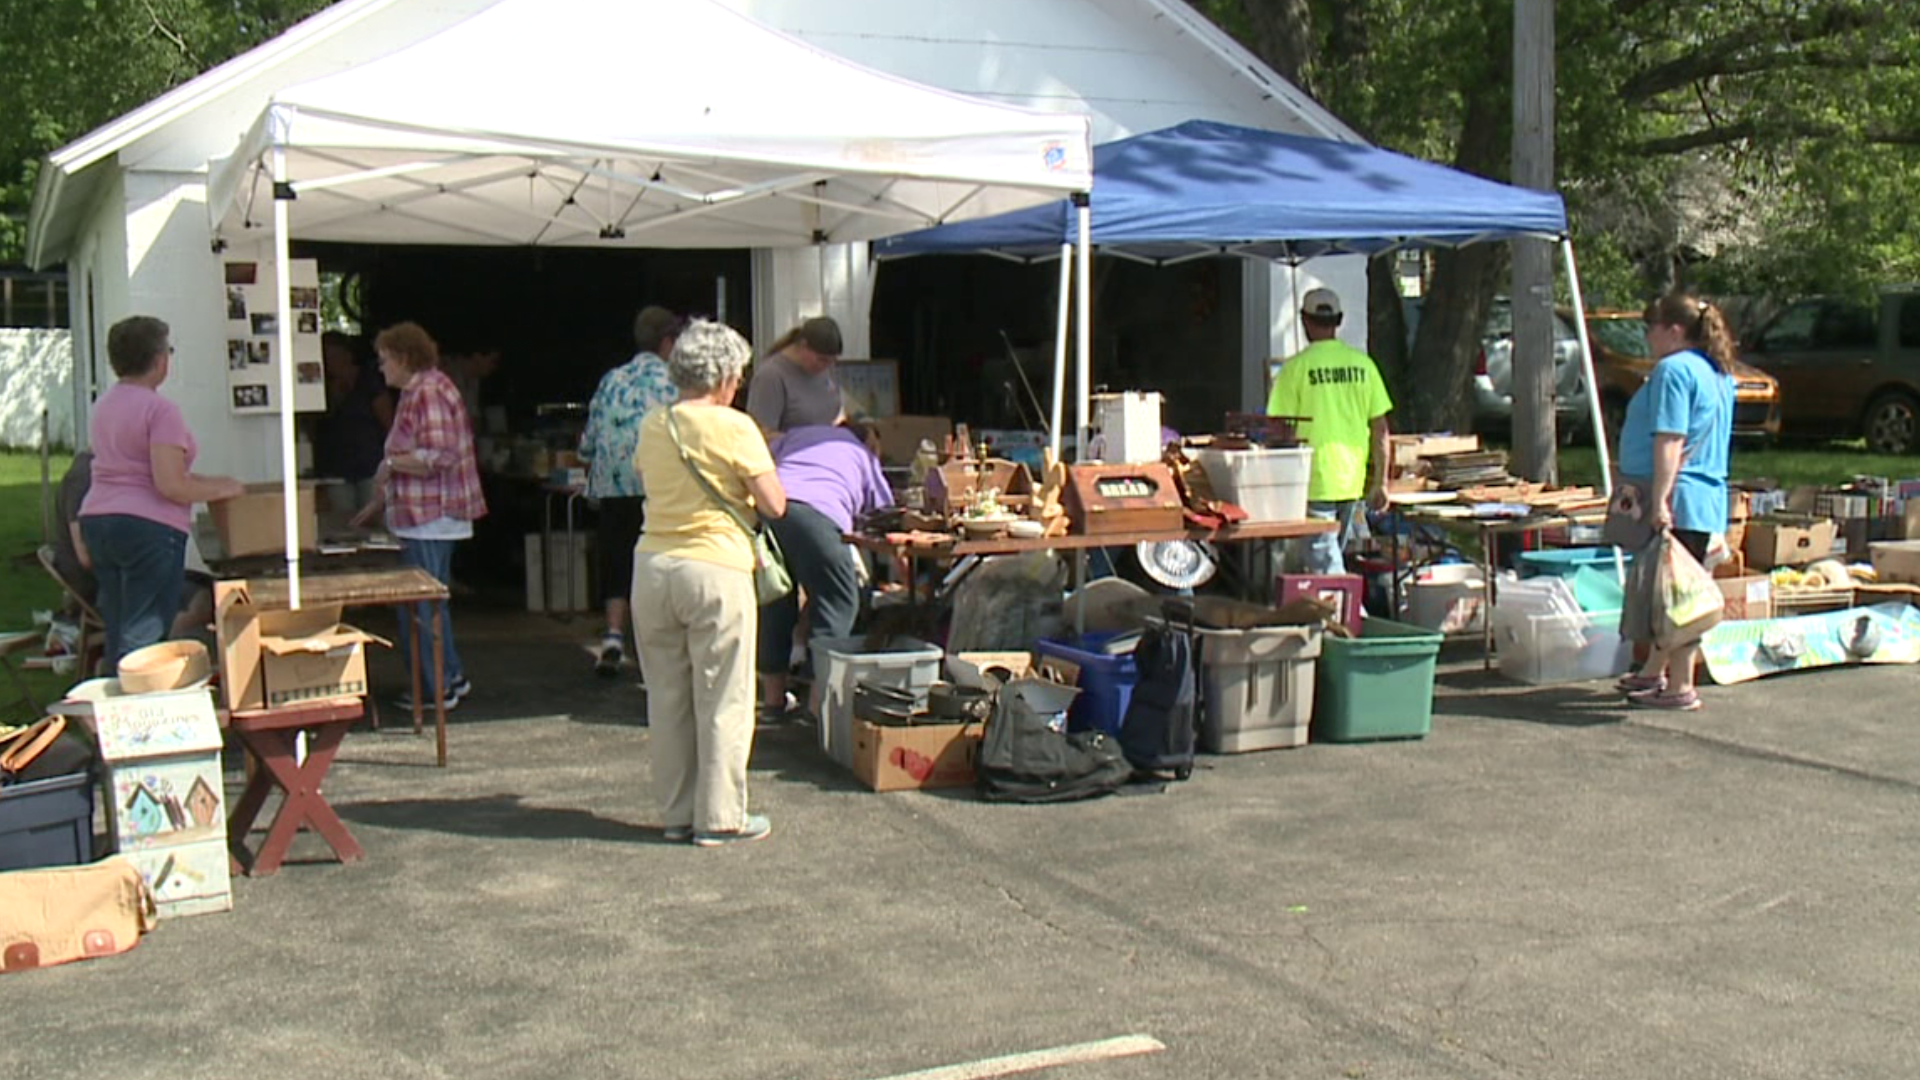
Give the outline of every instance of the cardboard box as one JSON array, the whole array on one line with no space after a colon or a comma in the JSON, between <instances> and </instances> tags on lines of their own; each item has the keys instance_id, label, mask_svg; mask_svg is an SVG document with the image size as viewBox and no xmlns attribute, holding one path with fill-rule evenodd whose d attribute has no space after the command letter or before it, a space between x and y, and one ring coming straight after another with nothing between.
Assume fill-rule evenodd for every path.
<instances>
[{"instance_id":1,"label":"cardboard box","mask_svg":"<svg viewBox=\"0 0 1920 1080\"><path fill-rule=\"evenodd\" d=\"M1731 579L1747 576L1749 568L1743 550L1730 550L1727 560L1714 566L1711 571L1711 576L1717 579Z\"/></svg>"},{"instance_id":2,"label":"cardboard box","mask_svg":"<svg viewBox=\"0 0 1920 1080\"><path fill-rule=\"evenodd\" d=\"M1830 555L1839 529L1833 521L1806 516L1779 515L1751 520L1748 524L1744 552L1748 566L1756 570L1764 570L1776 567L1805 565Z\"/></svg>"},{"instance_id":3,"label":"cardboard box","mask_svg":"<svg viewBox=\"0 0 1920 1080\"><path fill-rule=\"evenodd\" d=\"M937 452L941 450L954 429L951 420L945 417L902 415L869 420L881 443L880 456L884 465L909 466L920 442L924 439L931 442Z\"/></svg>"},{"instance_id":4,"label":"cardboard box","mask_svg":"<svg viewBox=\"0 0 1920 1080\"><path fill-rule=\"evenodd\" d=\"M1920 584L1920 540L1873 542L1869 548L1872 563L1878 582L1884 584Z\"/></svg>"},{"instance_id":5,"label":"cardboard box","mask_svg":"<svg viewBox=\"0 0 1920 1080\"><path fill-rule=\"evenodd\" d=\"M859 721L855 726L852 769L859 780L876 792L962 786L975 782L975 763L983 735L982 724L949 724L894 727Z\"/></svg>"},{"instance_id":6,"label":"cardboard box","mask_svg":"<svg viewBox=\"0 0 1920 1080\"><path fill-rule=\"evenodd\" d=\"M1724 619L1729 620L1762 620L1773 618L1773 597L1771 579L1766 575L1720 578L1717 583L1725 599Z\"/></svg>"},{"instance_id":7,"label":"cardboard box","mask_svg":"<svg viewBox=\"0 0 1920 1080\"><path fill-rule=\"evenodd\" d=\"M1742 490L1734 490L1729 493L1729 513L1728 518L1730 523L1744 523L1752 517L1751 507L1752 499L1750 493Z\"/></svg>"},{"instance_id":8,"label":"cardboard box","mask_svg":"<svg viewBox=\"0 0 1920 1080\"><path fill-rule=\"evenodd\" d=\"M222 685L228 709L259 709L333 697L364 695L367 691L365 645L370 642L390 646L386 640L340 622L342 609L337 605L310 607L297 612L259 609L252 604L246 581L215 583L216 629L221 660Z\"/></svg>"},{"instance_id":9,"label":"cardboard box","mask_svg":"<svg viewBox=\"0 0 1920 1080\"><path fill-rule=\"evenodd\" d=\"M990 674L1004 669L1008 675L1007 681L1027 677L1033 672L1034 658L1030 652L1002 651L976 651L950 654L947 659L947 670L950 679L959 684L973 686L997 685L1000 681Z\"/></svg>"},{"instance_id":10,"label":"cardboard box","mask_svg":"<svg viewBox=\"0 0 1920 1080\"><path fill-rule=\"evenodd\" d=\"M247 484L245 493L234 499L209 504L209 515L226 556L230 558L252 555L282 553L285 545L283 488L280 483ZM302 550L314 550L318 544L318 518L313 484L301 482L297 491L299 545Z\"/></svg>"}]
</instances>

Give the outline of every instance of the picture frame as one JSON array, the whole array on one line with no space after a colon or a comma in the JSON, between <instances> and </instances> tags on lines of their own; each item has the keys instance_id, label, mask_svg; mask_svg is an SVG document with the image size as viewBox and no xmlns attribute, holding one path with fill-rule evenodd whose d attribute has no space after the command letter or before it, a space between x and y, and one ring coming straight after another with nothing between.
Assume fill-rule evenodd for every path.
<instances>
[{"instance_id":1,"label":"picture frame","mask_svg":"<svg viewBox=\"0 0 1920 1080\"><path fill-rule=\"evenodd\" d=\"M841 390L843 407L850 418L890 418L900 414L899 361L888 359L841 359L834 365L834 376Z\"/></svg>"}]
</instances>

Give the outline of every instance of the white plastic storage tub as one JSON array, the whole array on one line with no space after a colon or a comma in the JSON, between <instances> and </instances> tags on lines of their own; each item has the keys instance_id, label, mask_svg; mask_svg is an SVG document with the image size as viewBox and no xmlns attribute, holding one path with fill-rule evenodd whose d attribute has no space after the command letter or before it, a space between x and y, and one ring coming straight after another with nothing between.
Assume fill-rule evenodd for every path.
<instances>
[{"instance_id":1,"label":"white plastic storage tub","mask_svg":"<svg viewBox=\"0 0 1920 1080\"><path fill-rule=\"evenodd\" d=\"M1551 684L1611 678L1625 673L1632 664L1632 646L1619 633L1620 612L1542 612L1509 605L1494 608L1494 626L1499 668L1504 676L1529 684Z\"/></svg>"},{"instance_id":2,"label":"white plastic storage tub","mask_svg":"<svg viewBox=\"0 0 1920 1080\"><path fill-rule=\"evenodd\" d=\"M1251 522L1304 520L1307 516L1307 495L1312 456L1310 446L1285 449L1199 450L1197 456L1217 497L1246 509Z\"/></svg>"},{"instance_id":3,"label":"white plastic storage tub","mask_svg":"<svg viewBox=\"0 0 1920 1080\"><path fill-rule=\"evenodd\" d=\"M852 700L855 684L864 681L913 691L917 709L924 709L928 689L938 677L944 655L942 648L912 638L896 637L879 650L869 650L864 637L823 639L817 646L825 656L815 659L815 670L820 673L822 690L817 728L822 749L841 766L852 769L853 741Z\"/></svg>"},{"instance_id":4,"label":"white plastic storage tub","mask_svg":"<svg viewBox=\"0 0 1920 1080\"><path fill-rule=\"evenodd\" d=\"M1307 742L1314 701L1315 663L1320 654L1322 633L1318 626L1278 626L1234 630L1195 628L1199 652L1199 748L1210 753L1233 753L1302 746Z\"/></svg>"},{"instance_id":5,"label":"white plastic storage tub","mask_svg":"<svg viewBox=\"0 0 1920 1080\"><path fill-rule=\"evenodd\" d=\"M1447 633L1482 630L1484 623L1485 589L1480 567L1467 563L1438 564L1424 569L1407 587L1408 607L1405 620L1415 626Z\"/></svg>"}]
</instances>

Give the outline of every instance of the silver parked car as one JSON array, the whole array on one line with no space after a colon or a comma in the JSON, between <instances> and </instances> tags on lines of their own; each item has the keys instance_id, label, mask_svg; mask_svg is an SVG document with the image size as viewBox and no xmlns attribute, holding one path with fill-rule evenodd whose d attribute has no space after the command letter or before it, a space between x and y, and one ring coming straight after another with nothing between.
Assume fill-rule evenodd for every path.
<instances>
[{"instance_id":1,"label":"silver parked car","mask_svg":"<svg viewBox=\"0 0 1920 1080\"><path fill-rule=\"evenodd\" d=\"M1513 347L1512 308L1508 297L1495 297L1483 328L1472 377L1472 422L1476 431L1502 432L1510 430L1512 418L1512 357ZM1553 340L1557 429L1563 439L1585 431L1590 422L1586 392L1581 375L1580 348L1576 329L1557 313L1553 317ZM1408 333L1409 349L1418 327L1422 298L1408 298L1403 301Z\"/></svg>"}]
</instances>

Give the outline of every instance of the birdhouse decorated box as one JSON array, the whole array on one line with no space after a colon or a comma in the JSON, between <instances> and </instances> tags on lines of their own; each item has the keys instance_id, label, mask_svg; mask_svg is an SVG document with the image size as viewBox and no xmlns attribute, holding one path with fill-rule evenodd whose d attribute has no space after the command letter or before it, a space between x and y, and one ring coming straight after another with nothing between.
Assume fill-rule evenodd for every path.
<instances>
[{"instance_id":1,"label":"birdhouse decorated box","mask_svg":"<svg viewBox=\"0 0 1920 1080\"><path fill-rule=\"evenodd\" d=\"M140 694L125 694L116 679L92 679L77 685L51 710L74 718L92 733L104 770L108 833L115 849L139 868L155 895L162 916L231 909L226 813L221 753L223 739L210 691L205 687Z\"/></svg>"}]
</instances>

